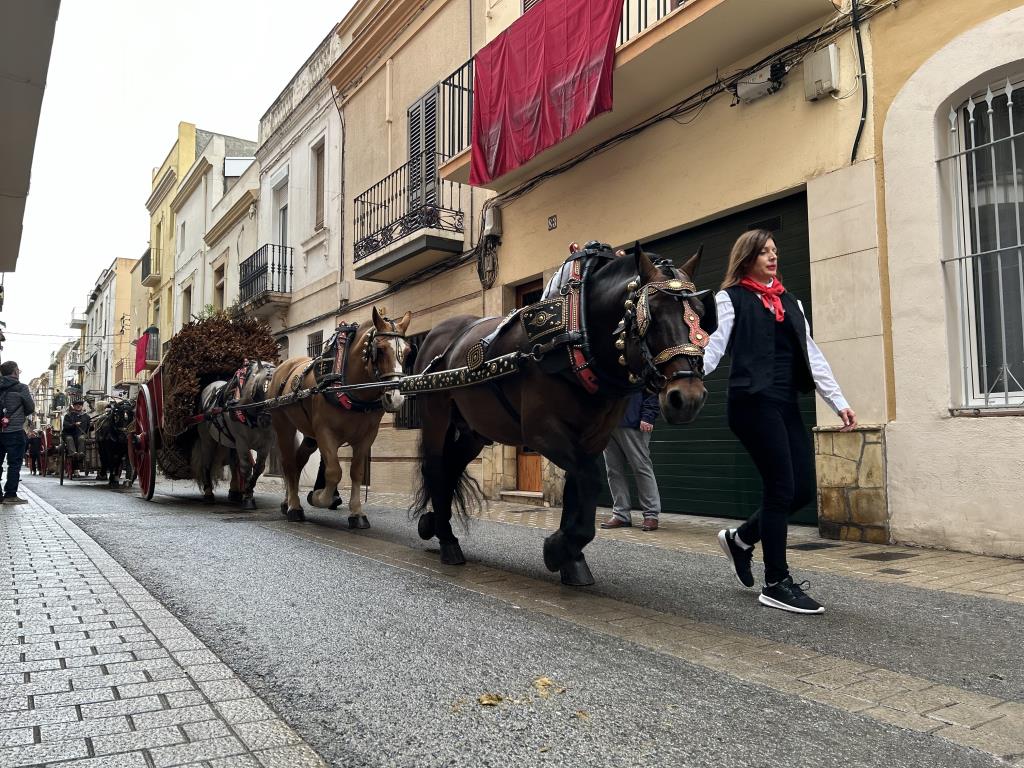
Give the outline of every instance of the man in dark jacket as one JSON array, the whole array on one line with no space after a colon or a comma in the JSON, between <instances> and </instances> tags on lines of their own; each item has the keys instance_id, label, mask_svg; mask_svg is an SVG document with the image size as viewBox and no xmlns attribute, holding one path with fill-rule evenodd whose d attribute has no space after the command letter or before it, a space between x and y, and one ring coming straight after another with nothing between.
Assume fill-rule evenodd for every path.
<instances>
[{"instance_id":1,"label":"man in dark jacket","mask_svg":"<svg viewBox=\"0 0 1024 768\"><path fill-rule=\"evenodd\" d=\"M75 398L71 404L71 410L65 414L62 420L62 436L68 448L68 452L73 460L72 464L73 468L72 474L74 478L78 466L84 456L85 446L85 438L89 431L91 423L90 417L84 410L84 401Z\"/></svg>"},{"instance_id":2,"label":"man in dark jacket","mask_svg":"<svg viewBox=\"0 0 1024 768\"><path fill-rule=\"evenodd\" d=\"M643 531L657 531L660 508L660 496L650 456L649 447L655 421L659 412L658 396L638 393L631 396L620 425L613 430L609 444L604 453L609 486L613 501L613 515L601 524L601 528L611 529L631 526L631 500L626 466L631 467L636 481L644 520L642 526Z\"/></svg>"},{"instance_id":3,"label":"man in dark jacket","mask_svg":"<svg viewBox=\"0 0 1024 768\"><path fill-rule=\"evenodd\" d=\"M0 467L6 456L7 468L7 477L4 487L3 504L23 504L27 502L17 496L20 479L21 468L24 462L27 439L25 428L26 417L34 412L35 404L27 386L18 380L21 372L16 362L8 361L0 365Z\"/></svg>"},{"instance_id":4,"label":"man in dark jacket","mask_svg":"<svg viewBox=\"0 0 1024 768\"><path fill-rule=\"evenodd\" d=\"M29 432L27 441L30 473L34 475L41 474L41 456L42 440L40 432L34 429Z\"/></svg>"}]
</instances>

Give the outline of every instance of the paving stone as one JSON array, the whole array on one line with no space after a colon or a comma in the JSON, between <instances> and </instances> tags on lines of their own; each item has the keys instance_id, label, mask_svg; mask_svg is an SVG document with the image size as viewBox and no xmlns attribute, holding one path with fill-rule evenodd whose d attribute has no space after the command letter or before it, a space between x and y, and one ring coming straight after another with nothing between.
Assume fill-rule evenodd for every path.
<instances>
[{"instance_id":1,"label":"paving stone","mask_svg":"<svg viewBox=\"0 0 1024 768\"><path fill-rule=\"evenodd\" d=\"M205 664L193 666L188 666L183 669L189 677L198 682L202 682L234 678L234 674L228 666L219 662L214 664Z\"/></svg>"},{"instance_id":2,"label":"paving stone","mask_svg":"<svg viewBox=\"0 0 1024 768\"><path fill-rule=\"evenodd\" d=\"M180 725L218 718L218 714L210 705L203 705L185 707L159 711L148 712L136 714L132 718L137 728L141 729Z\"/></svg>"},{"instance_id":3,"label":"paving stone","mask_svg":"<svg viewBox=\"0 0 1024 768\"><path fill-rule=\"evenodd\" d=\"M219 702L215 703L214 707L228 723L233 724L263 720L274 718L275 714L266 703L255 697L251 698Z\"/></svg>"},{"instance_id":4,"label":"paving stone","mask_svg":"<svg viewBox=\"0 0 1024 768\"><path fill-rule=\"evenodd\" d=\"M118 692L121 698L133 698L141 696L166 694L196 689L193 683L185 677L180 679L164 680L118 686Z\"/></svg>"},{"instance_id":5,"label":"paving stone","mask_svg":"<svg viewBox=\"0 0 1024 768\"><path fill-rule=\"evenodd\" d=\"M52 766L52 768L149 768L144 753L140 752L135 752L118 754L60 763Z\"/></svg>"},{"instance_id":6,"label":"paving stone","mask_svg":"<svg viewBox=\"0 0 1024 768\"><path fill-rule=\"evenodd\" d=\"M257 751L277 747L301 744L302 740L290 727L280 720L258 721L234 725L235 732L250 749Z\"/></svg>"},{"instance_id":7,"label":"paving stone","mask_svg":"<svg viewBox=\"0 0 1024 768\"><path fill-rule=\"evenodd\" d=\"M95 688L84 690L38 696L34 697L34 704L36 709L44 709L78 704L82 705L115 700L113 688Z\"/></svg>"},{"instance_id":8,"label":"paving stone","mask_svg":"<svg viewBox=\"0 0 1024 768\"><path fill-rule=\"evenodd\" d=\"M140 730L119 734L93 737L92 741L95 754L102 755L124 752L150 749L184 743L186 739L180 728L171 727Z\"/></svg>"},{"instance_id":9,"label":"paving stone","mask_svg":"<svg viewBox=\"0 0 1024 768\"><path fill-rule=\"evenodd\" d=\"M202 682L197 683L200 689L211 701L222 701L252 697L253 693L249 687L239 680L218 680Z\"/></svg>"},{"instance_id":10,"label":"paving stone","mask_svg":"<svg viewBox=\"0 0 1024 768\"><path fill-rule=\"evenodd\" d=\"M118 715L134 715L140 713L160 710L164 708L163 703L158 696L148 696L139 698L114 701L96 704L82 705L81 710L83 719L111 717Z\"/></svg>"},{"instance_id":11,"label":"paving stone","mask_svg":"<svg viewBox=\"0 0 1024 768\"><path fill-rule=\"evenodd\" d=\"M246 749L240 741L233 736L219 738L177 746L155 748L150 751L154 766L158 768L164 768L168 766L175 766L190 761L195 762L247 753Z\"/></svg>"},{"instance_id":12,"label":"paving stone","mask_svg":"<svg viewBox=\"0 0 1024 768\"><path fill-rule=\"evenodd\" d=\"M26 727L0 731L0 748L24 745L29 745L34 743L34 729L30 727Z\"/></svg>"},{"instance_id":13,"label":"paving stone","mask_svg":"<svg viewBox=\"0 0 1024 768\"><path fill-rule=\"evenodd\" d=\"M171 707L184 707L200 705L207 703L208 699L199 691L181 691L172 693L166 694L165 698Z\"/></svg>"},{"instance_id":14,"label":"paving stone","mask_svg":"<svg viewBox=\"0 0 1024 768\"><path fill-rule=\"evenodd\" d=\"M861 713L905 729L926 733L931 733L945 726L934 720L914 713L883 707L876 707L865 710Z\"/></svg>"},{"instance_id":15,"label":"paving stone","mask_svg":"<svg viewBox=\"0 0 1024 768\"><path fill-rule=\"evenodd\" d=\"M958 703L953 705L927 713L927 717L945 723L973 729L986 723L998 719L1003 715L989 707L967 703Z\"/></svg>"},{"instance_id":16,"label":"paving stone","mask_svg":"<svg viewBox=\"0 0 1024 768\"><path fill-rule=\"evenodd\" d=\"M210 768L261 768L260 764L255 757L248 755L240 755L230 757L217 759L209 761Z\"/></svg>"},{"instance_id":17,"label":"paving stone","mask_svg":"<svg viewBox=\"0 0 1024 768\"><path fill-rule=\"evenodd\" d=\"M43 743L65 739L106 735L127 732L131 730L131 725L126 716L113 717L70 722L48 724L40 727L41 740Z\"/></svg>"},{"instance_id":18,"label":"paving stone","mask_svg":"<svg viewBox=\"0 0 1024 768\"><path fill-rule=\"evenodd\" d=\"M325 764L321 758L308 746L296 746L292 747L279 747L256 753L257 758L265 768L322 768Z\"/></svg>"},{"instance_id":19,"label":"paving stone","mask_svg":"<svg viewBox=\"0 0 1024 768\"><path fill-rule=\"evenodd\" d=\"M0 749L0 764L6 768L15 768L19 766L38 766L45 763L80 758L88 756L88 748L85 738L65 741L12 747Z\"/></svg>"},{"instance_id":20,"label":"paving stone","mask_svg":"<svg viewBox=\"0 0 1024 768\"><path fill-rule=\"evenodd\" d=\"M189 741L200 741L234 735L231 728L222 720L216 719L185 724L181 726Z\"/></svg>"}]
</instances>

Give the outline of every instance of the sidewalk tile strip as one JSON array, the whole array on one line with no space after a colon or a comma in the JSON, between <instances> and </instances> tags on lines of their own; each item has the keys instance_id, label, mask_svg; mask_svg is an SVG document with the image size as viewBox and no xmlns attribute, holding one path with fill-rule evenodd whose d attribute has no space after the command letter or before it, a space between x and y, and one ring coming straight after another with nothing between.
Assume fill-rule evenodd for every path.
<instances>
[{"instance_id":1,"label":"sidewalk tile strip","mask_svg":"<svg viewBox=\"0 0 1024 768\"><path fill-rule=\"evenodd\" d=\"M323 761L201 642L70 520L28 491L29 505L0 509L0 699L0 767L45 766L76 768L264 768L273 765L325 767Z\"/></svg>"}]
</instances>

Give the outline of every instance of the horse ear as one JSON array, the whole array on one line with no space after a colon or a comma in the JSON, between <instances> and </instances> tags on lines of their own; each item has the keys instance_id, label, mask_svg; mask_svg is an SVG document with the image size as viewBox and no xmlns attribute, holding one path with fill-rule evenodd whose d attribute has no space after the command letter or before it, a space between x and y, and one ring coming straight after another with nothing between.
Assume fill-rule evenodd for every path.
<instances>
[{"instance_id":1,"label":"horse ear","mask_svg":"<svg viewBox=\"0 0 1024 768\"><path fill-rule=\"evenodd\" d=\"M372 310L372 320L377 330L382 332L385 330L384 323L382 316L382 312L377 309L379 308L375 305Z\"/></svg>"},{"instance_id":2,"label":"horse ear","mask_svg":"<svg viewBox=\"0 0 1024 768\"><path fill-rule=\"evenodd\" d=\"M701 243L696 253L682 265L682 271L693 281L696 277L697 272L699 268L702 256L704 245L705 244Z\"/></svg>"},{"instance_id":3,"label":"horse ear","mask_svg":"<svg viewBox=\"0 0 1024 768\"><path fill-rule=\"evenodd\" d=\"M411 320L412 315L411 311L407 311L402 318L397 324L398 328L402 331L400 332L404 334L408 327Z\"/></svg>"},{"instance_id":4,"label":"horse ear","mask_svg":"<svg viewBox=\"0 0 1024 768\"><path fill-rule=\"evenodd\" d=\"M644 283L658 280L660 274L657 268L643 250L638 240L634 245L634 254L636 262L637 273Z\"/></svg>"}]
</instances>

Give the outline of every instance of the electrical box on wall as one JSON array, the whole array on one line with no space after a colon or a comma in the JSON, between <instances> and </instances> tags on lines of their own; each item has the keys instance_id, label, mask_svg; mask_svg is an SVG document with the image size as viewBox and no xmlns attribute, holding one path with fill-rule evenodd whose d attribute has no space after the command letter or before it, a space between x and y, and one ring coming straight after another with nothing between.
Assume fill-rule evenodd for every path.
<instances>
[{"instance_id":1,"label":"electrical box on wall","mask_svg":"<svg viewBox=\"0 0 1024 768\"><path fill-rule=\"evenodd\" d=\"M483 232L484 236L499 237L502 235L502 221L501 208L496 205L491 205L486 208L484 218L484 225Z\"/></svg>"},{"instance_id":2,"label":"electrical box on wall","mask_svg":"<svg viewBox=\"0 0 1024 768\"><path fill-rule=\"evenodd\" d=\"M833 43L808 55L803 62L804 83L806 100L813 101L823 98L838 91L839 73L839 58L837 45Z\"/></svg>"}]
</instances>

